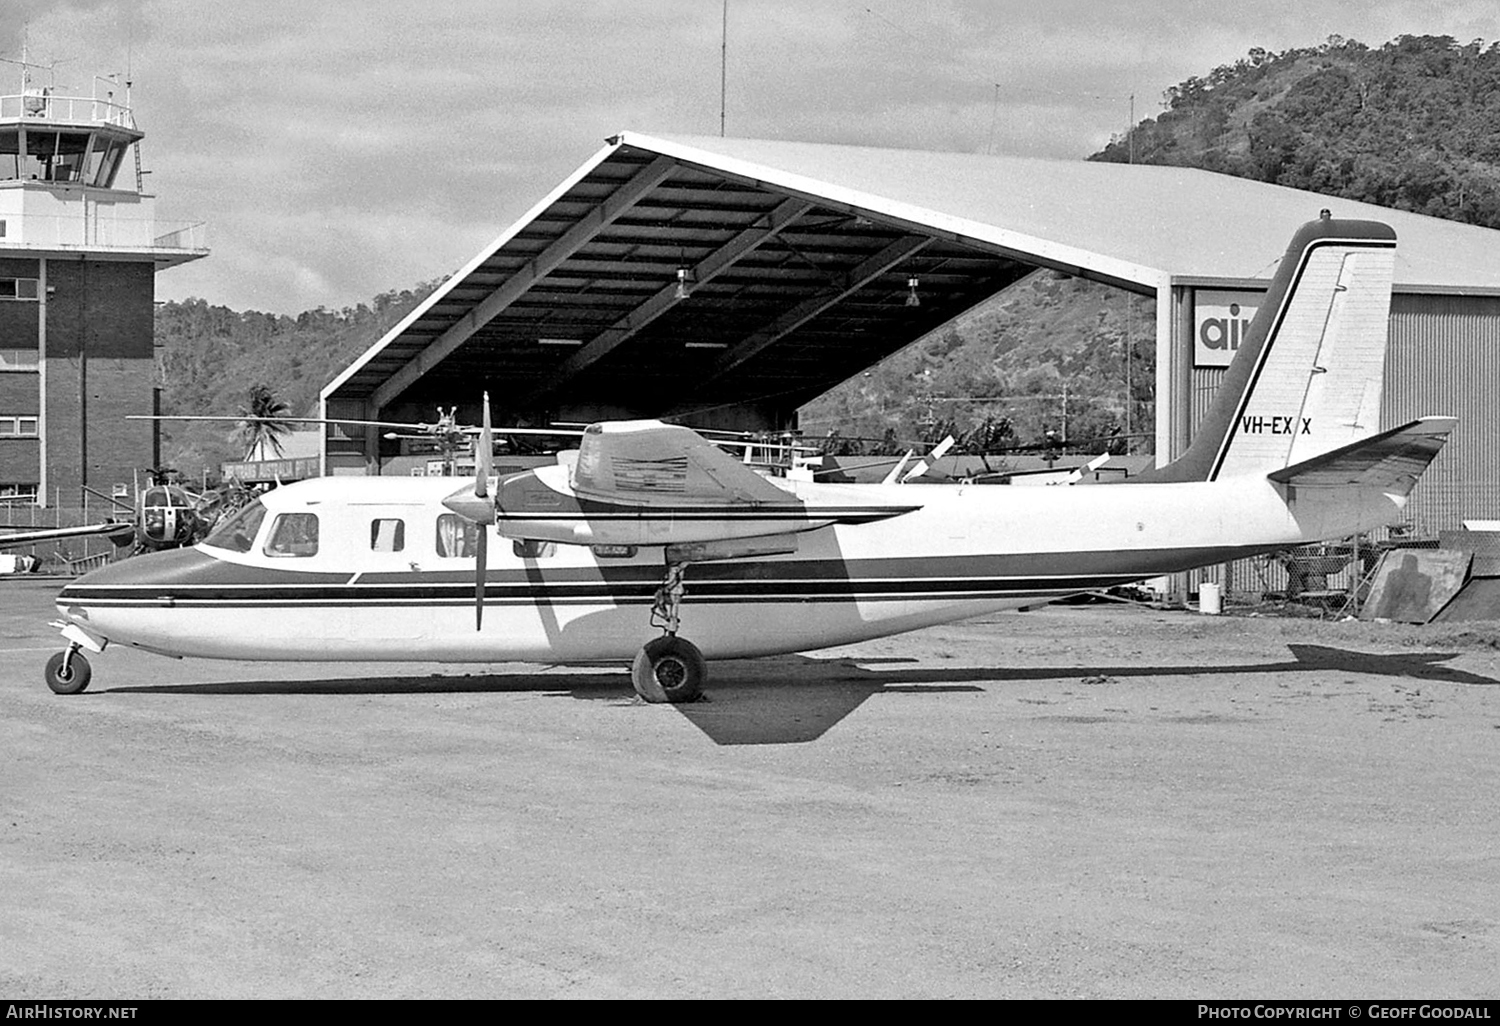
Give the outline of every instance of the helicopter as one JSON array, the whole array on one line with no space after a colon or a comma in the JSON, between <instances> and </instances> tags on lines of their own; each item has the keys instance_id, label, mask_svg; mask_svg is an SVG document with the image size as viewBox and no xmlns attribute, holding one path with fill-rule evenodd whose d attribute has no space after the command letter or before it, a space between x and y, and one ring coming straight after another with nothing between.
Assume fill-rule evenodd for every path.
<instances>
[{"instance_id":1,"label":"helicopter","mask_svg":"<svg viewBox=\"0 0 1500 1026\"><path fill-rule=\"evenodd\" d=\"M136 553L176 548L194 544L208 532L217 516L218 493L195 493L171 479L171 474L161 470L148 471L146 487L136 487L137 497L133 504L84 486L85 492L109 502L127 517L123 522L133 525L133 532L115 536L115 544L120 547L133 546Z\"/></svg>"}]
</instances>

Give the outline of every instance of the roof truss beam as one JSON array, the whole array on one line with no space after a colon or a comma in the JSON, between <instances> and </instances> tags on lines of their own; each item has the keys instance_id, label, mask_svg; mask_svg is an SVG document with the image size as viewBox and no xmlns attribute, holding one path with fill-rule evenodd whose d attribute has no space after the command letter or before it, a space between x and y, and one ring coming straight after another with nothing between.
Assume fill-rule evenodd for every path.
<instances>
[{"instance_id":1,"label":"roof truss beam","mask_svg":"<svg viewBox=\"0 0 1500 1026\"><path fill-rule=\"evenodd\" d=\"M718 378L738 367L818 315L936 241L930 236L906 236L895 241L845 273L836 288L811 297L791 308L723 354L701 380L705 383Z\"/></svg>"},{"instance_id":2,"label":"roof truss beam","mask_svg":"<svg viewBox=\"0 0 1500 1026\"><path fill-rule=\"evenodd\" d=\"M677 163L670 157L658 156L617 188L556 240L528 261L482 302L473 308L375 390L372 396L373 407L383 408L442 361L534 284L561 264L637 203L670 175Z\"/></svg>"},{"instance_id":3,"label":"roof truss beam","mask_svg":"<svg viewBox=\"0 0 1500 1026\"><path fill-rule=\"evenodd\" d=\"M566 359L548 377L547 383L519 401L520 406L532 405L556 392L668 311L677 301L678 282L674 280L660 289L628 314L600 332L589 343ZM700 287L727 270L739 259L778 235L815 205L809 201L793 197L785 201L692 267L692 287Z\"/></svg>"}]
</instances>

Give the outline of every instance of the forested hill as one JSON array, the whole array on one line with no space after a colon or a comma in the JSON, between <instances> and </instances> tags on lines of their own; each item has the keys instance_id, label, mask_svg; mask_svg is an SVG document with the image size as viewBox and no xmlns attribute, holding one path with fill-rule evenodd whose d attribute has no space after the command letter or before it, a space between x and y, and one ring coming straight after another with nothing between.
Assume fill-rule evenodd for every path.
<instances>
[{"instance_id":1,"label":"forested hill","mask_svg":"<svg viewBox=\"0 0 1500 1026\"><path fill-rule=\"evenodd\" d=\"M335 311L320 307L294 317L251 311L239 312L198 299L159 304L154 319L163 391L163 414L242 413L250 387L263 383L288 405L291 416L315 416L318 395L322 387L405 316L440 283L435 280L407 290L394 290L375 296L371 303ZM206 466L212 476L222 461L241 458L225 425L167 423L163 429L163 462L196 478Z\"/></svg>"},{"instance_id":2,"label":"forested hill","mask_svg":"<svg viewBox=\"0 0 1500 1026\"><path fill-rule=\"evenodd\" d=\"M1500 43L1459 43L1451 37L1406 35L1377 48L1334 36L1320 46L1274 53L1255 48L1245 58L1167 89L1164 113L1141 124L1090 159L1141 163L1189 166L1500 229Z\"/></svg>"},{"instance_id":3,"label":"forested hill","mask_svg":"<svg viewBox=\"0 0 1500 1026\"><path fill-rule=\"evenodd\" d=\"M1142 123L1089 159L1194 167L1500 229L1500 44L1460 43L1449 37L1407 35L1376 48L1335 36L1315 47L1276 53L1254 48L1245 58L1165 90L1163 113ZM1138 300L1127 330L1118 291L1074 281L1065 290L1047 286L1043 275L971 314L945 335L921 341L805 408L803 422L820 433L831 428L868 434L879 425L871 411L888 410L905 420L899 426L934 441L949 431L976 431L986 418L1003 418L1015 442L1037 442L1045 429L1061 430L1062 404L1038 397L1070 393L1073 416L1067 434L1107 435L1125 426L1124 341L1133 339L1131 430L1150 423L1149 378L1153 373L1153 303ZM1059 296L1073 308L1069 317L1056 316ZM944 396L994 397L991 401L943 400ZM1149 451L1150 439L1138 439L1132 451Z\"/></svg>"}]
</instances>

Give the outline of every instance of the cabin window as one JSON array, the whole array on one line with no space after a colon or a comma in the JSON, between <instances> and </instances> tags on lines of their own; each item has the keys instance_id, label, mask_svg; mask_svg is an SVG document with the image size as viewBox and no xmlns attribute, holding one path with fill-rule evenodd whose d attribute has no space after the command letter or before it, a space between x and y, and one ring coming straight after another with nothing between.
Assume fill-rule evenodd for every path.
<instances>
[{"instance_id":1,"label":"cabin window","mask_svg":"<svg viewBox=\"0 0 1500 1026\"><path fill-rule=\"evenodd\" d=\"M439 557L472 557L476 554L478 525L452 513L439 515L436 525L436 552Z\"/></svg>"},{"instance_id":2,"label":"cabin window","mask_svg":"<svg viewBox=\"0 0 1500 1026\"><path fill-rule=\"evenodd\" d=\"M267 555L275 557L308 557L318 553L319 527L317 514L309 513L290 513L277 516L264 550Z\"/></svg>"},{"instance_id":3,"label":"cabin window","mask_svg":"<svg viewBox=\"0 0 1500 1026\"><path fill-rule=\"evenodd\" d=\"M391 518L393 519L376 519L371 522L370 541L371 550L375 552L401 552L404 548L404 520Z\"/></svg>"},{"instance_id":4,"label":"cabin window","mask_svg":"<svg viewBox=\"0 0 1500 1026\"><path fill-rule=\"evenodd\" d=\"M513 553L519 558L528 559L547 558L556 554L556 543L548 541L540 541L532 539L518 539L512 542Z\"/></svg>"},{"instance_id":5,"label":"cabin window","mask_svg":"<svg viewBox=\"0 0 1500 1026\"><path fill-rule=\"evenodd\" d=\"M204 544L242 553L249 552L266 513L265 506L257 499L234 514L214 529L205 539Z\"/></svg>"}]
</instances>

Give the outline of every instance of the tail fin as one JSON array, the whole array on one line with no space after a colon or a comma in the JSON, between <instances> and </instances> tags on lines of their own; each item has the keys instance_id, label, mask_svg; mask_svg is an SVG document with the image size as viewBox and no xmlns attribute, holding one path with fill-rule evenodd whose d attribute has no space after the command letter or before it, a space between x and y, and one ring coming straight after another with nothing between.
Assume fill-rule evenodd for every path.
<instances>
[{"instance_id":1,"label":"tail fin","mask_svg":"<svg viewBox=\"0 0 1500 1026\"><path fill-rule=\"evenodd\" d=\"M1304 225L1294 236L1246 336L1188 450L1178 460L1142 478L1163 481L1208 480L1246 474L1264 474L1303 462L1378 433L1395 245L1395 232L1380 222L1323 219Z\"/></svg>"}]
</instances>

